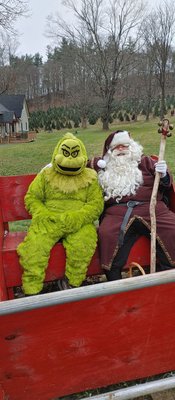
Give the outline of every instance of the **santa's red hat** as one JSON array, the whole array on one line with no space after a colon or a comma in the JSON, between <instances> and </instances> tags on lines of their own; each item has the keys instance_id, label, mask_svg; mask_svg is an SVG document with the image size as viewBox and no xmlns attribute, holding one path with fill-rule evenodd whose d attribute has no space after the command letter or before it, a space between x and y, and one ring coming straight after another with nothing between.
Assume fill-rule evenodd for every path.
<instances>
[{"instance_id":1,"label":"santa's red hat","mask_svg":"<svg viewBox=\"0 0 175 400\"><path fill-rule=\"evenodd\" d=\"M116 131L111 133L107 138L104 144L103 153L103 159L99 159L97 163L97 165L100 169L104 169L106 166L106 162L108 161L109 157L109 152L118 145L121 144L125 145L129 145L131 141L130 133L127 131L122 131L118 130Z\"/></svg>"},{"instance_id":2,"label":"santa's red hat","mask_svg":"<svg viewBox=\"0 0 175 400\"><path fill-rule=\"evenodd\" d=\"M131 140L130 135L131 134L127 131L123 131L117 130L109 135L106 140L104 144L103 152L103 156L106 154L109 149L111 150L115 147L120 144L127 145L129 145Z\"/></svg>"}]
</instances>

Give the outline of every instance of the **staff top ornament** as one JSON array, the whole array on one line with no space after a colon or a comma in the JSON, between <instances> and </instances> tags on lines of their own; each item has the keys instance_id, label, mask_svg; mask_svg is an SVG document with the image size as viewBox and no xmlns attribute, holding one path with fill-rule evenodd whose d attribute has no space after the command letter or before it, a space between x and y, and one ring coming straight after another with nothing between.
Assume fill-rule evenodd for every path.
<instances>
[{"instance_id":1,"label":"staff top ornament","mask_svg":"<svg viewBox=\"0 0 175 400\"><path fill-rule=\"evenodd\" d=\"M158 124L160 128L158 129L158 133L159 133L166 137L171 137L172 135L173 134L169 131L173 130L173 125L169 123L169 119L164 118L163 120L158 123Z\"/></svg>"}]
</instances>

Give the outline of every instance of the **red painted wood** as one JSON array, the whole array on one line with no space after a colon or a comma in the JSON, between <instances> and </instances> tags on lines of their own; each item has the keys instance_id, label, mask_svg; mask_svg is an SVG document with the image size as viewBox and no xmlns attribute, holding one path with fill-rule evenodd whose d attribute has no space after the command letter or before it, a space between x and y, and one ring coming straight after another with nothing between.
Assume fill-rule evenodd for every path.
<instances>
[{"instance_id":1,"label":"red painted wood","mask_svg":"<svg viewBox=\"0 0 175 400\"><path fill-rule=\"evenodd\" d=\"M24 203L24 197L26 193L28 187L36 175L23 175L19 176L0 176L0 188L1 198L2 214L3 222L7 222L19 220L29 219L30 217L25 208Z\"/></svg>"},{"instance_id":2,"label":"red painted wood","mask_svg":"<svg viewBox=\"0 0 175 400\"><path fill-rule=\"evenodd\" d=\"M4 229L3 224L1 208L1 199L0 201L0 301L6 300L8 298L7 295L7 291L6 287L4 274L3 261L2 251L1 251L3 244Z\"/></svg>"},{"instance_id":3,"label":"red painted wood","mask_svg":"<svg viewBox=\"0 0 175 400\"><path fill-rule=\"evenodd\" d=\"M5 398L5 394L2 388L1 389L1 384L0 386L0 400L7 400Z\"/></svg>"},{"instance_id":4,"label":"red painted wood","mask_svg":"<svg viewBox=\"0 0 175 400\"><path fill-rule=\"evenodd\" d=\"M2 259L1 259L0 260L0 302L8 299L7 290L7 289L4 276L4 272L2 263ZM1 256L0 254L0 259L1 257Z\"/></svg>"},{"instance_id":5,"label":"red painted wood","mask_svg":"<svg viewBox=\"0 0 175 400\"><path fill-rule=\"evenodd\" d=\"M4 272L2 268L2 264L0 261L0 302L8 299L7 288L5 282L4 276Z\"/></svg>"},{"instance_id":6,"label":"red painted wood","mask_svg":"<svg viewBox=\"0 0 175 400\"><path fill-rule=\"evenodd\" d=\"M149 266L150 264L150 243L149 239L143 236L136 241L129 254L128 259L126 264L126 268L131 262L136 262L142 266Z\"/></svg>"},{"instance_id":7,"label":"red painted wood","mask_svg":"<svg viewBox=\"0 0 175 400\"><path fill-rule=\"evenodd\" d=\"M174 283L118 294L61 305L0 317L0 380L8 400L49 400L66 395L121 382L154 375L175 369L174 311L175 307L175 283Z\"/></svg>"},{"instance_id":8,"label":"red painted wood","mask_svg":"<svg viewBox=\"0 0 175 400\"><path fill-rule=\"evenodd\" d=\"M8 300L13 300L14 298L14 287L9 287L11 288L7 288Z\"/></svg>"}]
</instances>

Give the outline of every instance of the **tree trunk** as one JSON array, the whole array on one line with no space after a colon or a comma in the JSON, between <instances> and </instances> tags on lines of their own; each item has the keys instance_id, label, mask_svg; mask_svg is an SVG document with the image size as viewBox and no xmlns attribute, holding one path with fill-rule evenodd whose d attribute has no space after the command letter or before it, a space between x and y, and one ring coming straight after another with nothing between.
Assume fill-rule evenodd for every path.
<instances>
[{"instance_id":1,"label":"tree trunk","mask_svg":"<svg viewBox=\"0 0 175 400\"><path fill-rule=\"evenodd\" d=\"M146 116L145 120L148 121L149 121L149 117L151 112L151 108L150 106L152 98L151 93L151 87L149 87L149 93L146 106Z\"/></svg>"},{"instance_id":2,"label":"tree trunk","mask_svg":"<svg viewBox=\"0 0 175 400\"><path fill-rule=\"evenodd\" d=\"M161 101L160 116L161 120L163 120L165 112L165 77L164 79L161 86Z\"/></svg>"},{"instance_id":3,"label":"tree trunk","mask_svg":"<svg viewBox=\"0 0 175 400\"><path fill-rule=\"evenodd\" d=\"M105 108L104 108L102 113L101 118L103 129L104 130L108 131L109 129L109 123L111 112L111 106L108 102L105 106Z\"/></svg>"},{"instance_id":4,"label":"tree trunk","mask_svg":"<svg viewBox=\"0 0 175 400\"><path fill-rule=\"evenodd\" d=\"M86 129L87 127L87 117L86 116L82 116L81 121L81 125L83 129Z\"/></svg>"},{"instance_id":5,"label":"tree trunk","mask_svg":"<svg viewBox=\"0 0 175 400\"><path fill-rule=\"evenodd\" d=\"M109 124L108 117L107 119L103 119L102 121L103 125L103 130L109 131L107 130L109 130Z\"/></svg>"},{"instance_id":6,"label":"tree trunk","mask_svg":"<svg viewBox=\"0 0 175 400\"><path fill-rule=\"evenodd\" d=\"M150 101L147 105L146 110L146 116L145 120L148 121L149 121L150 111Z\"/></svg>"}]
</instances>

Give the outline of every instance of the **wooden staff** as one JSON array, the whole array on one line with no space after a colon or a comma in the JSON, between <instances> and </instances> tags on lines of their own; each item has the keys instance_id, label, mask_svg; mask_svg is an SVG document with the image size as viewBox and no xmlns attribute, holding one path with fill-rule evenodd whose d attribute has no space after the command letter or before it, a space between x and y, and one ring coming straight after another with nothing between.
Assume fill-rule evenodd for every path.
<instances>
[{"instance_id":1,"label":"wooden staff","mask_svg":"<svg viewBox=\"0 0 175 400\"><path fill-rule=\"evenodd\" d=\"M156 212L157 196L160 179L160 173L156 171L154 183L150 203L150 208L151 230L151 244L150 263L150 272L153 273L156 271ZM174 125L170 125L168 119L164 119L163 121L159 123L160 128L158 130L159 133L161 133L161 137L159 153L158 161L160 161L164 160L164 156L166 143L166 138L170 136L172 136L168 129L172 130Z\"/></svg>"}]
</instances>

